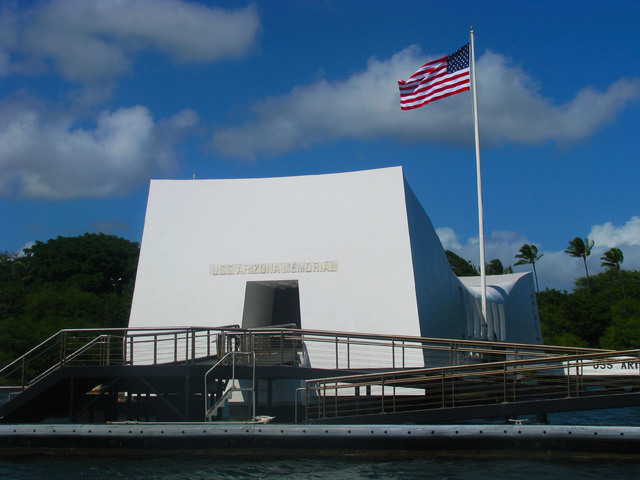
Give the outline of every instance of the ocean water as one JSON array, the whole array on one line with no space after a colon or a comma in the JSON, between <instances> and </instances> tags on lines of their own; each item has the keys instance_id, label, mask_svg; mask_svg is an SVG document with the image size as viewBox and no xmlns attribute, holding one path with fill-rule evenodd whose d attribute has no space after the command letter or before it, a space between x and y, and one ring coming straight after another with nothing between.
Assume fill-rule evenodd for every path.
<instances>
[{"instance_id":1,"label":"ocean water","mask_svg":"<svg viewBox=\"0 0 640 480\"><path fill-rule=\"evenodd\" d=\"M335 458L331 459L255 460L210 460L203 458L166 457L162 458L128 459L108 458L39 458L0 462L0 477L4 480L33 480L37 479L58 480L80 479L103 480L131 479L144 480L165 480L236 479L255 478L271 480L280 479L403 479L519 479L587 480L592 479L640 479L640 464L628 462L596 462L585 459L569 461L520 460L506 459L495 460L469 459L411 459L394 461Z\"/></svg>"},{"instance_id":2,"label":"ocean water","mask_svg":"<svg viewBox=\"0 0 640 480\"><path fill-rule=\"evenodd\" d=\"M396 454L357 455L349 454L325 456L320 452L312 458L283 458L283 452L275 459L268 454L235 456L211 456L205 451L196 456L186 456L177 451L139 456L129 454L119 455L110 454L68 455L41 454L10 459L0 457L0 480L112 480L125 479L148 480L275 479L422 479L551 479L555 480L624 479L640 479L640 454L632 458L581 454L577 455L534 454L502 455L478 454L472 457L453 452L440 452L435 456L429 453L412 453L404 458ZM582 425L640 425L640 408L619 409L549 415L549 422L553 424Z\"/></svg>"}]
</instances>

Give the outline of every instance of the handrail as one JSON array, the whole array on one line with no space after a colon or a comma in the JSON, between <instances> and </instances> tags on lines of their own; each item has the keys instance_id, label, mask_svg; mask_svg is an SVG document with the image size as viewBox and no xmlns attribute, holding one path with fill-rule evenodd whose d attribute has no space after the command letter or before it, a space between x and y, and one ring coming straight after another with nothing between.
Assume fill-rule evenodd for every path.
<instances>
[{"instance_id":1,"label":"handrail","mask_svg":"<svg viewBox=\"0 0 640 480\"><path fill-rule=\"evenodd\" d=\"M446 339L400 335L371 334L352 332L343 332L281 328L240 329L236 324L217 327L203 327L199 326L181 327L170 326L158 327L64 329L39 344L17 359L0 369L0 380L22 368L26 359L33 360L38 357L33 355L46 347L53 348L50 344L57 345L70 335L78 335L96 333L119 333L135 342L138 338L149 337L152 333L162 335L209 332L234 332L239 335L259 336L263 334L268 335L279 332L283 339L317 343L330 343L336 345L336 354L340 354L337 349L339 345L356 346L379 346L387 342L394 352L404 352L413 349L436 351L450 351L451 353L462 354L466 352L499 354L504 350L504 354L520 354L524 352L529 356L539 355L548 356L553 353L570 354L603 352L604 350L581 348L480 341L476 340ZM346 369L351 368L350 355L348 355ZM192 356L195 352L185 352L186 357ZM391 361L395 363L395 353ZM404 357L401 363L404 369Z\"/></svg>"},{"instance_id":2,"label":"handrail","mask_svg":"<svg viewBox=\"0 0 640 480\"><path fill-rule=\"evenodd\" d=\"M2 374L12 366L18 363L36 351L41 347L50 342L57 337L61 336L61 335L64 330L62 330L57 333L51 336L47 339L34 347L27 352L5 366L0 369L0 379L3 378Z\"/></svg>"},{"instance_id":3,"label":"handrail","mask_svg":"<svg viewBox=\"0 0 640 480\"><path fill-rule=\"evenodd\" d=\"M527 352L539 350L547 351L578 352L605 352L614 350L598 349L594 348L572 347L545 345L499 342L493 342L484 340L462 339L447 339L441 338L386 334L376 334L356 332L297 329L282 328L277 330L305 335L315 335L329 337L362 338L367 339L393 341L393 340L441 344L445 346L460 344L476 346L482 346L493 345L508 348L519 348L526 349ZM248 331L252 333L269 332L274 330L265 328L247 330L237 329L241 331Z\"/></svg>"},{"instance_id":4,"label":"handrail","mask_svg":"<svg viewBox=\"0 0 640 480\"><path fill-rule=\"evenodd\" d=\"M209 422L212 416L211 412L216 411L220 402L226 399L229 393L235 390L242 391L253 391L253 405L252 410L253 416L255 416L256 408L255 400L256 372L255 351L249 352L232 351L227 353L206 372L204 376L204 390L205 412L205 419ZM232 385L231 388L224 392L220 399L210 408L208 404L209 395L208 392L208 384L207 379L208 375L224 362L230 355L232 358L232 375L229 381ZM235 368L236 364L235 357L237 355L244 355L252 357L252 387L249 389L235 389Z\"/></svg>"},{"instance_id":5,"label":"handrail","mask_svg":"<svg viewBox=\"0 0 640 480\"><path fill-rule=\"evenodd\" d=\"M354 375L316 378L316 379L305 380L306 384L315 383L351 382L361 380L365 382L369 379L379 378L393 374L396 377L407 377L412 375L416 375L433 373L439 375L442 373L462 371L467 370L473 371L482 370L487 370L493 367L511 366L516 367L532 365L538 365L542 362L551 363L558 362L569 363L572 369L579 365L572 363L582 360L609 359L609 357L627 357L640 356L640 350L626 350L628 351L603 352L582 355L562 356L529 359L515 360L477 364L454 366L409 369L398 371L388 371Z\"/></svg>"},{"instance_id":6,"label":"handrail","mask_svg":"<svg viewBox=\"0 0 640 480\"><path fill-rule=\"evenodd\" d=\"M218 327L191 326L187 327L164 326L159 327L64 329L32 348L26 353L0 369L0 382L10 376L20 383L23 390L31 383L39 380L54 369L52 365L64 365L67 360L76 359L99 343L102 335L123 338L122 344L115 343L108 347L110 358L123 364L130 364L191 362L197 358L220 356L224 351L217 342L227 334L237 336L238 345L244 345L243 350L253 350L258 354L257 361L285 364L285 352L290 357L289 346L285 347L286 342L292 342L293 354L300 353L299 346L305 345L303 352L310 357L313 365L340 370L351 370L355 368L410 370L427 361L452 365L492 361L498 358L510 359L563 356L583 354L607 354L607 350L456 339L447 339L399 335L372 334L274 327L243 329L236 325L226 325ZM256 344L264 345L260 338L280 340L280 354L262 358Z\"/></svg>"},{"instance_id":7,"label":"handrail","mask_svg":"<svg viewBox=\"0 0 640 480\"><path fill-rule=\"evenodd\" d=\"M0 381L10 377L15 377L23 391L30 383L41 379L45 375L52 372L58 366L64 365L69 359L74 359L100 342L100 338L126 337L131 339L132 344L145 339L155 336L157 341L159 337L163 338L173 335L189 335L187 342L191 348L183 354L176 355L176 359L185 355L187 361L193 360L196 355L196 342L203 342L205 332L208 343L211 331L217 333L236 330L239 325L226 325L218 327L150 327L63 329L43 341L0 369ZM126 363L127 346L123 344L121 349L117 350L117 355L122 357L119 361ZM109 358L116 361L110 347ZM207 355L210 351L209 344L207 344ZM35 365L36 360L40 365Z\"/></svg>"},{"instance_id":8,"label":"handrail","mask_svg":"<svg viewBox=\"0 0 640 480\"><path fill-rule=\"evenodd\" d=\"M61 358L60 362L55 364L48 369L42 372L38 375L31 379L29 383L31 386L49 374L67 364L77 358L84 353L85 353L96 345L100 345L104 344L104 339L108 337L107 335L100 335L81 347L70 355L66 355Z\"/></svg>"},{"instance_id":9,"label":"handrail","mask_svg":"<svg viewBox=\"0 0 640 480\"><path fill-rule=\"evenodd\" d=\"M357 342L350 341L355 338L375 340L419 342L445 346L449 346L461 344L472 346L483 346L494 345L503 348L519 348L526 349L528 354L538 351L549 352L557 351L568 352L602 352L611 350L606 350L590 348L539 345L460 339L444 339L438 338L400 335L370 334L354 332L343 332L301 329L277 328L242 329L236 324L217 327L148 327L112 328L63 329L39 344L0 370L0 379L3 372L54 339L66 333L99 332L124 332L128 337L145 336L145 332L157 332L168 333L172 332L224 330L235 331L241 334L245 332L254 335L262 332L271 333L275 330L296 334L298 339L307 340L306 336L311 335L336 338L348 338L351 345ZM138 334L130 332L143 332ZM345 340L338 340L345 343Z\"/></svg>"},{"instance_id":10,"label":"handrail","mask_svg":"<svg viewBox=\"0 0 640 480\"><path fill-rule=\"evenodd\" d=\"M361 388L366 388L368 392L375 388L380 397L372 397L367 393L369 404L360 400L359 409L368 408L370 413L385 413L385 405L389 405L396 412L396 402L405 401L415 409L419 404L424 408L441 408L447 406L455 406L460 402L477 402L473 405L516 401L520 398L528 398L546 394L551 390L558 396L565 389L564 396L568 398L580 396L587 378L591 383L600 382L607 388L621 390L640 386L640 372L637 367L640 362L640 349L622 351L613 351L576 355L482 363L470 365L404 370L395 370L366 374L326 377L306 380L304 389L306 401L305 418L309 419L310 398L314 398L317 404L317 419L330 417L327 407L335 412L333 416L339 416L338 408L348 412L350 398L356 399ZM598 364L630 364L635 364L633 372L626 375L603 375L598 377L593 373L585 373L585 369ZM474 381L485 382L481 389L474 391ZM425 390L421 397L411 393L411 389ZM397 395L396 387L406 389ZM393 389L391 394L385 394L385 389ZM414 396L411 401L401 395ZM298 391L296 391L295 401L297 410ZM493 392L487 382L497 388ZM427 401L427 390L431 396Z\"/></svg>"}]
</instances>

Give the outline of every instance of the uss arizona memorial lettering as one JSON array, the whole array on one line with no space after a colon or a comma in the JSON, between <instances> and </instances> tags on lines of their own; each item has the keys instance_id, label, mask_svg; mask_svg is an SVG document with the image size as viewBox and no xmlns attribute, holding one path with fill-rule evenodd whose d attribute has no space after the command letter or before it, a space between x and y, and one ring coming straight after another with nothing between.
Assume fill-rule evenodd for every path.
<instances>
[{"instance_id":1,"label":"uss arizona memorial lettering","mask_svg":"<svg viewBox=\"0 0 640 480\"><path fill-rule=\"evenodd\" d=\"M313 273L338 272L338 261L321 261L319 262L291 262L269 263L252 263L230 264L214 264L210 265L210 275L240 275L263 274L288 273Z\"/></svg>"}]
</instances>

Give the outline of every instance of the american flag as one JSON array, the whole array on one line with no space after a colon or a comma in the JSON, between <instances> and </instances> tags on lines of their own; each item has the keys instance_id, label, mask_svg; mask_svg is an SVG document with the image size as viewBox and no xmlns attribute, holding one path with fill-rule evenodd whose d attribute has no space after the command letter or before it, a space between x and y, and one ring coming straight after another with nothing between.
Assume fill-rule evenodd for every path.
<instances>
[{"instance_id":1,"label":"american flag","mask_svg":"<svg viewBox=\"0 0 640 480\"><path fill-rule=\"evenodd\" d=\"M467 44L454 53L445 57L435 60L424 65L406 81L398 80L401 100L401 108L405 110L418 108L430 102L462 92L470 90L469 44Z\"/></svg>"}]
</instances>

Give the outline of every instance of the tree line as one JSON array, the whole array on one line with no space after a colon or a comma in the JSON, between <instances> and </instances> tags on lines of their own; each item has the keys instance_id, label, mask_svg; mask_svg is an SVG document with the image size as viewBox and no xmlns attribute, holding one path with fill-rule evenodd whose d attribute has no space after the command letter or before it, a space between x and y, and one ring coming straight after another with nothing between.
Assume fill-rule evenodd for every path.
<instances>
[{"instance_id":1,"label":"tree line","mask_svg":"<svg viewBox=\"0 0 640 480\"><path fill-rule=\"evenodd\" d=\"M37 242L20 256L6 252L0 254L0 366L8 363L58 331L67 328L125 327L128 321L139 254L139 244L115 236L89 233L78 237L60 237L44 242Z\"/></svg>"},{"instance_id":2,"label":"tree line","mask_svg":"<svg viewBox=\"0 0 640 480\"><path fill-rule=\"evenodd\" d=\"M587 260L594 246L594 241L587 238L576 237L569 242L565 253L572 257L581 259L585 270L585 276L576 279L573 291L549 289L539 292L536 264L543 256L534 244L524 244L514 257L517 261L514 265L530 264L534 275L539 313L544 343L550 345L576 346L622 350L640 348L640 271L622 269L625 254L618 248L609 248L600 259L604 271L595 275L589 275ZM448 250L447 256L454 271L458 276L479 275L477 267ZM486 266L486 274L491 275L512 273L511 267L503 268L499 259L493 259Z\"/></svg>"},{"instance_id":3,"label":"tree line","mask_svg":"<svg viewBox=\"0 0 640 480\"><path fill-rule=\"evenodd\" d=\"M139 244L111 235L89 233L76 237L60 237L44 242L37 242L20 256L6 252L0 254L0 366L8 363L58 331L67 328L82 328L127 327L140 248ZM549 344L623 349L640 347L640 271L622 270L623 253L612 248L601 258L606 270L598 274L579 278L572 292L547 289L537 294L544 343ZM447 255L453 271L457 276L478 275L478 269L469 261L448 250ZM532 244L516 255L516 260L534 265L542 256ZM489 275L510 274L513 269L494 258L486 267ZM594 246L588 240L568 254L580 256Z\"/></svg>"},{"instance_id":4,"label":"tree line","mask_svg":"<svg viewBox=\"0 0 640 480\"><path fill-rule=\"evenodd\" d=\"M544 342L548 344L613 349L631 349L640 348L640 272L623 270L622 265L624 258L623 252L618 248L610 248L600 257L601 265L606 270L596 275L589 275L587 260L591 253L595 243L588 238L575 237L569 243L564 252L572 257L582 259L586 275L577 279L573 292L559 291L551 288L539 293L535 264L542 256L534 245L524 244L516 256L519 260L515 265L531 263L536 283L537 300Z\"/></svg>"}]
</instances>

